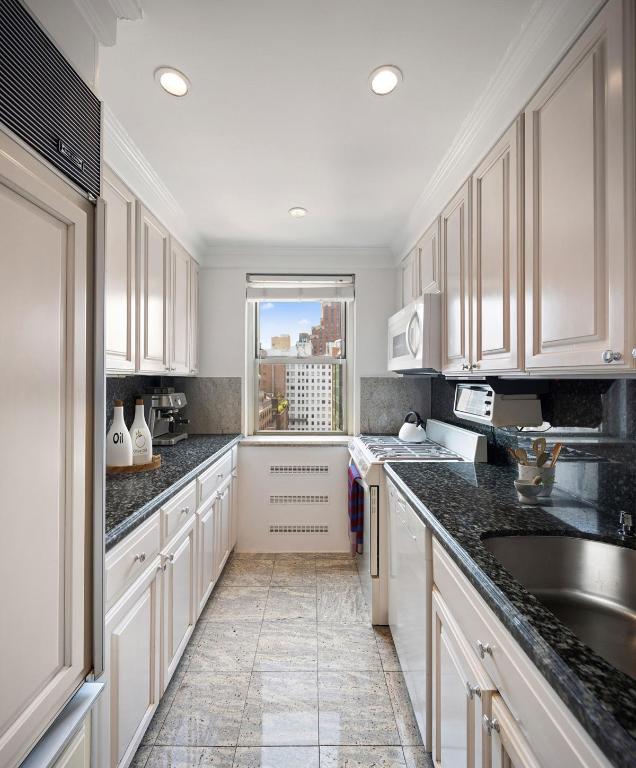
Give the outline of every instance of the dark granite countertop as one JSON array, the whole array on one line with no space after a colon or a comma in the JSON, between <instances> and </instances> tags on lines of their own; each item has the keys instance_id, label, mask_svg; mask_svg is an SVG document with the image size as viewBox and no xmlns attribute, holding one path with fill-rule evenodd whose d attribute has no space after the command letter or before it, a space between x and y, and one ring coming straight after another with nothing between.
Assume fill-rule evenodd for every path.
<instances>
[{"instance_id":1,"label":"dark granite countertop","mask_svg":"<svg viewBox=\"0 0 636 768\"><path fill-rule=\"evenodd\" d=\"M621 768L636 765L636 681L608 663L583 643L500 565L482 544L482 540L492 535L535 534L568 535L597 539L636 549L634 538L624 541L617 536L618 514L600 510L556 488L547 503L535 507L518 503L513 483L516 473L514 467L461 463L389 463L384 467L425 522L429 524L439 541L610 761Z\"/></svg>"},{"instance_id":2,"label":"dark granite countertop","mask_svg":"<svg viewBox=\"0 0 636 768\"><path fill-rule=\"evenodd\" d=\"M241 435L192 435L174 446L156 447L155 451L161 455L162 463L160 469L135 475L111 475L106 478L105 539L106 550L110 549L150 516L168 500L240 440Z\"/></svg>"}]
</instances>

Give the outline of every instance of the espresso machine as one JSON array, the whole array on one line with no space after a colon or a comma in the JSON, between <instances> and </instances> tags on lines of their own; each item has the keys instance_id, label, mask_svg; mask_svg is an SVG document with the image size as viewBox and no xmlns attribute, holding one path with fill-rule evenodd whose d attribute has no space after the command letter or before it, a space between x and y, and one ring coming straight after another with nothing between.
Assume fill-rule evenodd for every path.
<instances>
[{"instance_id":1,"label":"espresso machine","mask_svg":"<svg viewBox=\"0 0 636 768\"><path fill-rule=\"evenodd\" d=\"M173 387L154 387L147 390L143 396L145 417L152 436L152 446L171 446L188 437L187 431L174 431L177 426L189 424L189 419L183 418L180 414L181 410L188 404L184 393L176 393Z\"/></svg>"}]
</instances>

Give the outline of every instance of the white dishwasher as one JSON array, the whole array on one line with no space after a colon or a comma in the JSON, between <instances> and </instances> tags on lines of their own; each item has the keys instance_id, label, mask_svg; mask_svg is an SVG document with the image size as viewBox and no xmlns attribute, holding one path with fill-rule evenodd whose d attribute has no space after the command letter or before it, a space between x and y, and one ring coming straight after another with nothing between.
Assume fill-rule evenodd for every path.
<instances>
[{"instance_id":1,"label":"white dishwasher","mask_svg":"<svg viewBox=\"0 0 636 768\"><path fill-rule=\"evenodd\" d=\"M430 530L407 503L394 485L388 481L389 507L389 577L388 581L389 623L404 676L424 745L428 751L431 747L431 625L432 555L432 535Z\"/></svg>"}]
</instances>

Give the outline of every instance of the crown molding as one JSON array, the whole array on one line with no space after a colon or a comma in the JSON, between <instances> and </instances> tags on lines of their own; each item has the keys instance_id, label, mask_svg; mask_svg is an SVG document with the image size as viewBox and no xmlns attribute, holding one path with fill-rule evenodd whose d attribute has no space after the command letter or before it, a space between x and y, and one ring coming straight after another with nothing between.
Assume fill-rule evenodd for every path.
<instances>
[{"instance_id":1,"label":"crown molding","mask_svg":"<svg viewBox=\"0 0 636 768\"><path fill-rule=\"evenodd\" d=\"M131 189L192 255L199 260L204 252L202 245L202 238L197 234L197 230L181 206L109 107L103 103L103 160Z\"/></svg>"},{"instance_id":2,"label":"crown molding","mask_svg":"<svg viewBox=\"0 0 636 768\"><path fill-rule=\"evenodd\" d=\"M606 0L535 0L519 33L510 44L487 86L462 124L452 143L391 244L391 248L396 264L406 255L451 198L473 171L491 146L522 110L533 94Z\"/></svg>"},{"instance_id":3,"label":"crown molding","mask_svg":"<svg viewBox=\"0 0 636 768\"><path fill-rule=\"evenodd\" d=\"M94 34L98 42L105 46L115 46L118 19L135 20L142 18L142 10L139 0L74 0L75 4Z\"/></svg>"},{"instance_id":4,"label":"crown molding","mask_svg":"<svg viewBox=\"0 0 636 768\"><path fill-rule=\"evenodd\" d=\"M263 269L264 263L268 270L275 269L310 269L314 271L326 271L354 269L375 269L392 268L393 258L391 250L386 247L291 246L287 245L221 244L209 243L205 249L200 263L203 268L234 268Z\"/></svg>"}]
</instances>

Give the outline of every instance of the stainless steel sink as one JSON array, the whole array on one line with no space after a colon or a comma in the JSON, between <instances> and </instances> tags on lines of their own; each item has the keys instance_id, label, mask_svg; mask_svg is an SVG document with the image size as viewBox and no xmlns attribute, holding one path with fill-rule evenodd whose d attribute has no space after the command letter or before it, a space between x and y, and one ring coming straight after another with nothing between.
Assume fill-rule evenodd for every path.
<instances>
[{"instance_id":1,"label":"stainless steel sink","mask_svg":"<svg viewBox=\"0 0 636 768\"><path fill-rule=\"evenodd\" d=\"M553 536L519 535L483 539L483 544L506 570L578 636L581 640L614 666L636 679L636 550L601 542L571 537Z\"/></svg>"}]
</instances>

